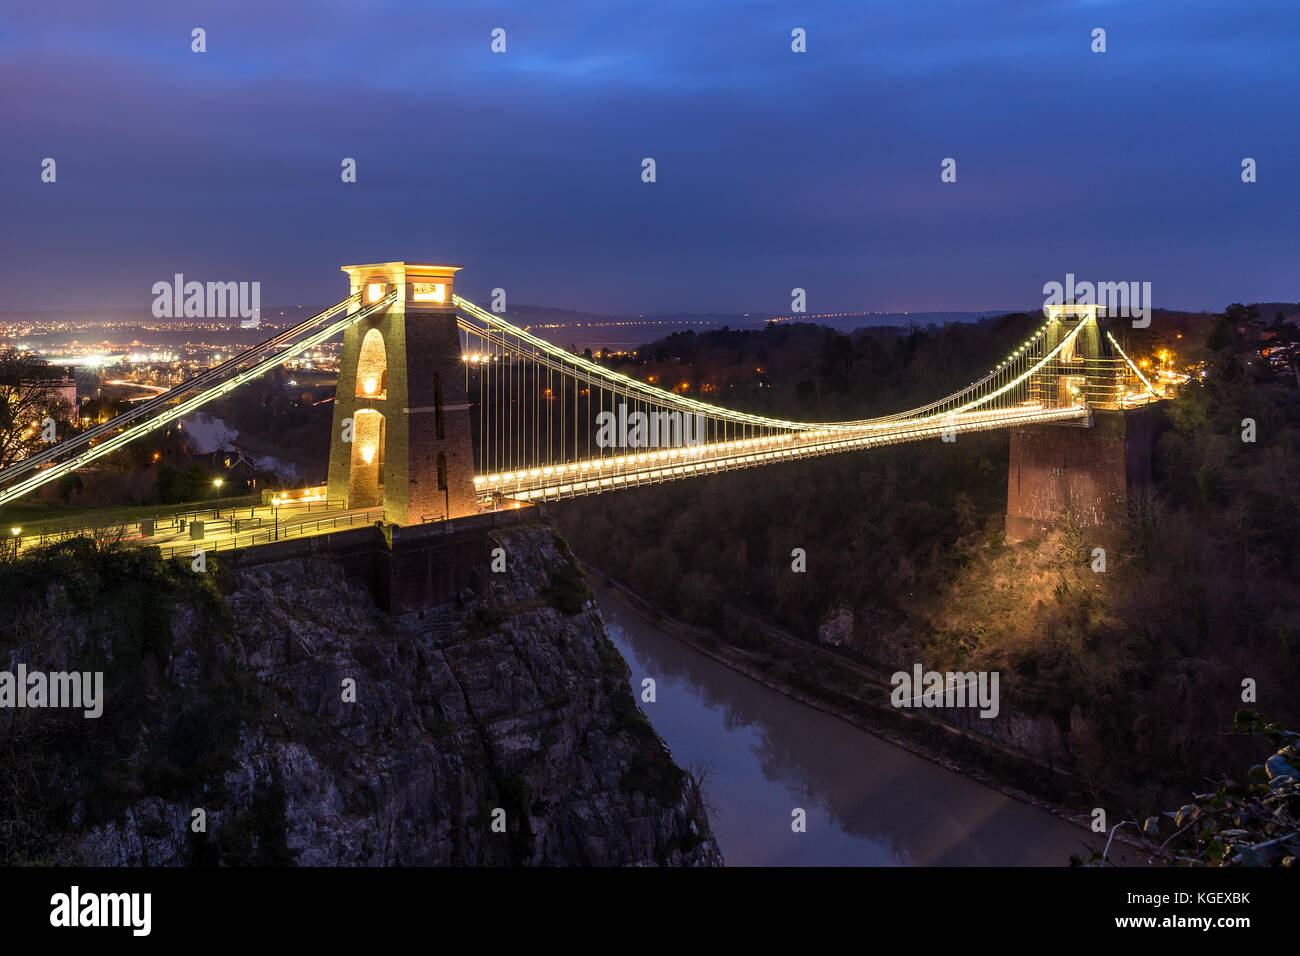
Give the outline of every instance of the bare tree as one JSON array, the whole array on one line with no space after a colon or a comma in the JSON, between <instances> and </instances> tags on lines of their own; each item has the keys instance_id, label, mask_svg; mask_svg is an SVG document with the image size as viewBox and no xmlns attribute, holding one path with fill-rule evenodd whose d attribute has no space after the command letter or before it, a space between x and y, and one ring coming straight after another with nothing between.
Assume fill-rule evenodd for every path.
<instances>
[{"instance_id":1,"label":"bare tree","mask_svg":"<svg viewBox=\"0 0 1300 956\"><path fill-rule=\"evenodd\" d=\"M117 550L123 540L127 535L129 528L129 522L124 519L109 517L100 519L93 519L88 522L89 536L94 543L97 551L106 552Z\"/></svg>"},{"instance_id":2,"label":"bare tree","mask_svg":"<svg viewBox=\"0 0 1300 956\"><path fill-rule=\"evenodd\" d=\"M46 418L54 416L66 403L50 380L48 363L32 354L11 349L0 350L0 469L32 454L43 446L41 422Z\"/></svg>"},{"instance_id":3,"label":"bare tree","mask_svg":"<svg viewBox=\"0 0 1300 956\"><path fill-rule=\"evenodd\" d=\"M695 761L684 767L686 782L687 805L686 810L688 819L701 823L706 823L709 816L717 813L717 808L708 797L705 788L705 781L714 768L712 764L704 761Z\"/></svg>"}]
</instances>

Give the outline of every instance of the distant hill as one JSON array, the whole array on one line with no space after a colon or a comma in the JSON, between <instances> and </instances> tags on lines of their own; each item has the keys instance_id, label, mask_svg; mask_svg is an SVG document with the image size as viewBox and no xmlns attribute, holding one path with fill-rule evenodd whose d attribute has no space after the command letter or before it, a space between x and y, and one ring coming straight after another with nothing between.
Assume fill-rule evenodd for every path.
<instances>
[{"instance_id":1,"label":"distant hill","mask_svg":"<svg viewBox=\"0 0 1300 956\"><path fill-rule=\"evenodd\" d=\"M990 317L1036 311L1042 306L974 311L939 311L851 312L783 314L768 312L727 312L595 313L572 309L528 304L510 305L505 316L512 321L532 326L628 323L661 323L722 328L760 327L768 321L790 321L825 325L844 331L867 327L888 326L897 327L943 325L953 322L971 322ZM0 310L0 323L22 322L54 323L62 321L151 324L166 320L155 319L147 305L139 308L89 308L77 310ZM318 304L281 304L264 307L261 314L267 323L278 326L313 315L325 306ZM1280 311L1287 320L1300 321L1300 303L1284 302L1255 303L1261 319L1270 323ZM1207 314L1202 310L1156 309L1156 313L1186 317Z\"/></svg>"}]
</instances>

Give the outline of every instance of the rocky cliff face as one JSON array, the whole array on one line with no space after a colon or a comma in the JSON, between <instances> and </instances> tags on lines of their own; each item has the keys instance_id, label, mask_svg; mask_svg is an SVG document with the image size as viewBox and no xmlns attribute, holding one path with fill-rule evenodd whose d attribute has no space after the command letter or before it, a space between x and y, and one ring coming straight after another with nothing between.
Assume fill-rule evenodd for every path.
<instances>
[{"instance_id":1,"label":"rocky cliff face","mask_svg":"<svg viewBox=\"0 0 1300 956\"><path fill-rule=\"evenodd\" d=\"M505 573L485 573L454 602L400 617L386 615L332 563L294 560L201 576L141 553L57 555L7 573L14 586L0 602L14 626L0 638L0 659L25 659L30 668L105 670L108 700L98 721L66 712L0 710L0 765L7 795L0 798L0 858L120 865L233 864L372 865L720 864L699 796L632 701L625 665L611 644L574 561L547 525L527 525L493 533L508 558Z\"/></svg>"}]
</instances>

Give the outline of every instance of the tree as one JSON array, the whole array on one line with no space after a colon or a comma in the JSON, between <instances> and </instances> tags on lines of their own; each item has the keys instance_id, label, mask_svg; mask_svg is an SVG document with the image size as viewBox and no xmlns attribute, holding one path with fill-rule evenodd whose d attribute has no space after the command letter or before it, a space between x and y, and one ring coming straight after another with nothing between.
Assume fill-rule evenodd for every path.
<instances>
[{"instance_id":1,"label":"tree","mask_svg":"<svg viewBox=\"0 0 1300 956\"><path fill-rule=\"evenodd\" d=\"M75 472L71 472L62 476L56 483L56 488L58 496L63 502L68 503L73 493L82 490L84 486L80 476Z\"/></svg>"},{"instance_id":2,"label":"tree","mask_svg":"<svg viewBox=\"0 0 1300 956\"><path fill-rule=\"evenodd\" d=\"M168 466L163 466L158 472L156 491L159 503L170 504L202 501L211 488L211 478L204 467L197 462L191 464L182 474Z\"/></svg>"},{"instance_id":3,"label":"tree","mask_svg":"<svg viewBox=\"0 0 1300 956\"><path fill-rule=\"evenodd\" d=\"M0 350L0 468L4 468L38 451L44 444L41 424L44 419L55 416L66 403L50 382L48 363L32 354L11 349Z\"/></svg>"},{"instance_id":4,"label":"tree","mask_svg":"<svg viewBox=\"0 0 1300 956\"><path fill-rule=\"evenodd\" d=\"M1243 324L1256 321L1259 317L1259 309L1257 305L1245 305L1241 303L1232 303L1225 309L1225 314L1229 320L1235 324Z\"/></svg>"},{"instance_id":5,"label":"tree","mask_svg":"<svg viewBox=\"0 0 1300 956\"><path fill-rule=\"evenodd\" d=\"M822 379L833 393L842 394L848 389L853 367L853 346L850 337L835 333L832 329L827 329L823 337L820 373Z\"/></svg>"},{"instance_id":6,"label":"tree","mask_svg":"<svg viewBox=\"0 0 1300 956\"><path fill-rule=\"evenodd\" d=\"M181 501L179 488L180 476L178 472L169 466L163 466L159 471L156 484L156 492L159 502L166 504L175 503Z\"/></svg>"},{"instance_id":7,"label":"tree","mask_svg":"<svg viewBox=\"0 0 1300 956\"><path fill-rule=\"evenodd\" d=\"M1268 737L1275 752L1262 764L1252 767L1245 785L1223 778L1214 791L1194 795L1192 801L1178 809L1139 821L1132 819L1117 824L1112 833L1127 825L1137 830L1142 848L1154 861L1173 866L1231 867L1236 866L1295 867L1300 856L1300 735L1249 711L1239 711L1234 720L1233 732ZM1105 865L1110 840L1105 850L1095 853L1090 865ZM1084 865L1077 856L1071 861L1075 865Z\"/></svg>"},{"instance_id":8,"label":"tree","mask_svg":"<svg viewBox=\"0 0 1300 956\"><path fill-rule=\"evenodd\" d=\"M706 761L693 761L685 767L685 775L687 800L686 813L688 820L698 824L707 832L709 816L717 814L718 808L709 797L705 788L705 782L714 769L714 764Z\"/></svg>"},{"instance_id":9,"label":"tree","mask_svg":"<svg viewBox=\"0 0 1300 956\"><path fill-rule=\"evenodd\" d=\"M185 502L202 501L211 485L211 479L206 470L199 463L192 463L180 477L178 484L179 500Z\"/></svg>"}]
</instances>

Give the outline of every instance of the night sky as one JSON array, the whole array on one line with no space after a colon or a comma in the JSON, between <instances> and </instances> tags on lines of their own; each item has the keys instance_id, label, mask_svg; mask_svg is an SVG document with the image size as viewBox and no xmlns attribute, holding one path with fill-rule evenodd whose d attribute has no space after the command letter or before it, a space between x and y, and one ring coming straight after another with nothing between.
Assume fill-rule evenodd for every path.
<instances>
[{"instance_id":1,"label":"night sky","mask_svg":"<svg viewBox=\"0 0 1300 956\"><path fill-rule=\"evenodd\" d=\"M149 308L157 280L261 281L264 306L334 301L348 291L339 264L399 259L464 263L460 292L479 298L501 285L512 301L598 311L788 311L793 286L807 288L809 312L1021 308L1040 305L1045 281L1151 281L1156 307L1220 309L1230 301L1300 300L1300 2L1029 0L559 2L216 2L10 2L0 16L0 286L4 308ZM1242 158L1258 160L1258 183L1241 183ZM207 53L190 52L192 28L207 29ZM940 182L942 158L957 159L957 183ZM356 158L358 182L340 182L342 158ZM57 160L57 183L40 182L42 158ZM806 29L808 53L791 52L792 28ZM641 182L642 157L656 159L658 182ZM1107 30L1107 53L1091 53L1093 27ZM490 52L494 27L506 29L507 53Z\"/></svg>"}]
</instances>

